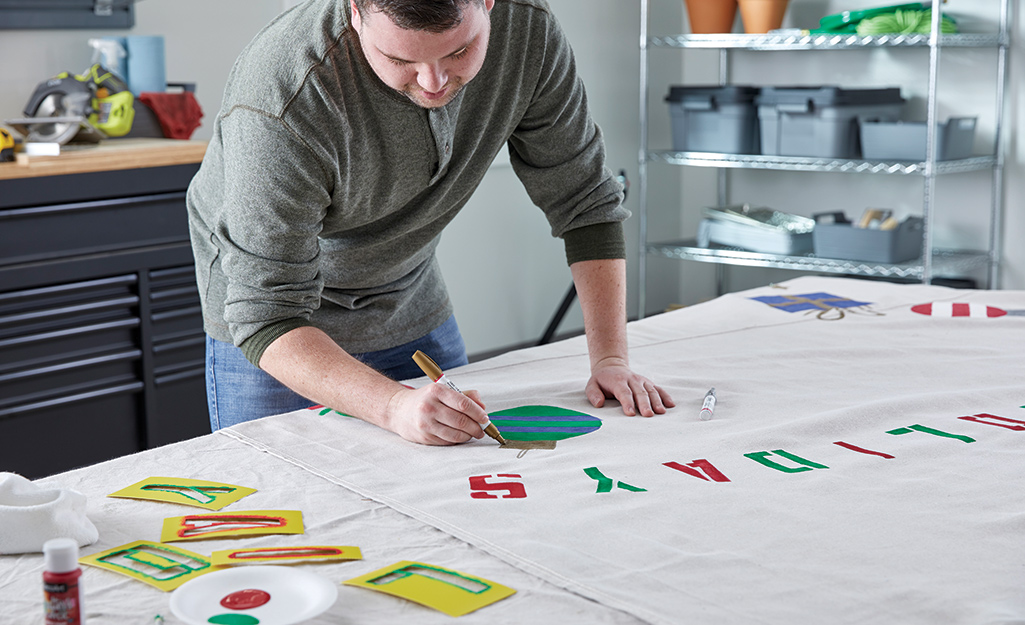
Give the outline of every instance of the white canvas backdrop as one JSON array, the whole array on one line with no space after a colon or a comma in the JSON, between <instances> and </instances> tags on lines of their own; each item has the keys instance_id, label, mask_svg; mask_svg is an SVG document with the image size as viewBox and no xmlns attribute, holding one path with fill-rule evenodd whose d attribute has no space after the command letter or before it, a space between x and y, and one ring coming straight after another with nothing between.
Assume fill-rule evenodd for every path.
<instances>
[{"instance_id":1,"label":"white canvas backdrop","mask_svg":"<svg viewBox=\"0 0 1025 625\"><path fill-rule=\"evenodd\" d=\"M1025 618L1025 543L1020 539L1025 526L1025 434L1015 423L1025 420L1025 316L947 317L916 314L910 307L931 302L969 302L1025 310L1025 293L1005 291L970 291L833 278L800 278L775 286L756 289L631 324L632 365L671 391L679 407L651 419L624 417L615 403L599 410L589 406L582 394L588 363L583 338L519 352L448 372L463 389L478 388L491 411L540 403L587 412L604 421L598 431L520 456L488 439L451 449L417 446L354 419L304 410L231 428L227 434L464 540L533 575L652 623L784 623L803 622L1000 623ZM752 298L824 294L868 304L824 311L789 312ZM473 499L469 477L522 484L526 498ZM665 465L708 462L730 481L705 480ZM713 385L719 397L713 421L697 419L703 395ZM585 470L596 469L616 483L608 493ZM958 417L982 414L1000 417L965 420Z\"/></svg>"}]
</instances>

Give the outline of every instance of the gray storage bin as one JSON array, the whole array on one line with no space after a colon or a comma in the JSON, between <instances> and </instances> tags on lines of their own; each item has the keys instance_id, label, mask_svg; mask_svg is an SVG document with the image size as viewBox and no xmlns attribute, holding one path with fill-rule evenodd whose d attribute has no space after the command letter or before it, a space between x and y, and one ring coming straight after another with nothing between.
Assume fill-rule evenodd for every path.
<instances>
[{"instance_id":1,"label":"gray storage bin","mask_svg":"<svg viewBox=\"0 0 1025 625\"><path fill-rule=\"evenodd\" d=\"M924 161L926 157L927 127L925 122L889 122L872 119L862 119L861 124L861 140L864 159L874 160ZM977 117L951 117L947 122L939 124L937 131L937 160L950 160L971 157Z\"/></svg>"},{"instance_id":2,"label":"gray storage bin","mask_svg":"<svg viewBox=\"0 0 1025 625\"><path fill-rule=\"evenodd\" d=\"M738 86L672 86L665 99L668 103L671 117L674 150L737 154L758 154L757 112L755 106L755 98L760 90L756 87Z\"/></svg>"},{"instance_id":3,"label":"gray storage bin","mask_svg":"<svg viewBox=\"0 0 1025 625\"><path fill-rule=\"evenodd\" d=\"M760 127L762 153L768 155L838 158L859 158L861 155L858 118L871 118L886 121L898 121L904 104L899 88L859 89L844 89L834 86L815 87L763 87L756 101Z\"/></svg>"},{"instance_id":4,"label":"gray storage bin","mask_svg":"<svg viewBox=\"0 0 1025 625\"><path fill-rule=\"evenodd\" d=\"M883 263L898 263L921 257L923 238L923 219L919 217L907 217L896 229L890 230L859 228L849 224L831 223L817 223L813 231L814 252L817 257Z\"/></svg>"}]
</instances>

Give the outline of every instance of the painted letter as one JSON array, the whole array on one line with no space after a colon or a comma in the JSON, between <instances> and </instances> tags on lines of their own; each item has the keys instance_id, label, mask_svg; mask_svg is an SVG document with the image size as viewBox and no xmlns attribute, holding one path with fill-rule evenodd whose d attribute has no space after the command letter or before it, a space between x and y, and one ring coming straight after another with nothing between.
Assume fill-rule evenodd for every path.
<instances>
[{"instance_id":1,"label":"painted letter","mask_svg":"<svg viewBox=\"0 0 1025 625\"><path fill-rule=\"evenodd\" d=\"M1025 431L1025 421L1017 420L985 413L980 413L973 416L964 416L958 417L958 419L1006 428L1015 431ZM983 419L992 419L1017 424L1019 425L1008 425L1001 423L992 423Z\"/></svg>"},{"instance_id":2,"label":"painted letter","mask_svg":"<svg viewBox=\"0 0 1025 625\"><path fill-rule=\"evenodd\" d=\"M504 482L488 483L487 479L491 477L490 475L474 476L469 478L472 498L481 499L496 499L499 497L486 491L503 491L506 493L501 498L523 498L527 497L524 485L519 482ZM498 474L497 478L522 478L517 474Z\"/></svg>"},{"instance_id":3,"label":"painted letter","mask_svg":"<svg viewBox=\"0 0 1025 625\"><path fill-rule=\"evenodd\" d=\"M927 427L919 424L915 424L904 428L900 428L885 432L888 434L895 435L901 435L916 431L937 436L960 440L966 443L973 443L976 439L963 435L958 435Z\"/></svg>"},{"instance_id":4,"label":"painted letter","mask_svg":"<svg viewBox=\"0 0 1025 625\"><path fill-rule=\"evenodd\" d=\"M710 463L705 459L699 459L685 465L682 465L676 462L669 462L663 463L663 465L690 475L707 481L724 482L729 482L730 480Z\"/></svg>"},{"instance_id":5,"label":"painted letter","mask_svg":"<svg viewBox=\"0 0 1025 625\"><path fill-rule=\"evenodd\" d=\"M827 466L813 462L790 453L783 450L775 450L743 454L747 457L767 467L772 468L787 473L793 473L809 471L815 469L828 469ZM767 458L770 454L776 454L804 466L792 467L783 465Z\"/></svg>"},{"instance_id":6,"label":"painted letter","mask_svg":"<svg viewBox=\"0 0 1025 625\"><path fill-rule=\"evenodd\" d=\"M834 444L859 453L879 456L888 459L893 459L894 456L883 452L873 451L841 441L837 441L832 444Z\"/></svg>"},{"instance_id":7,"label":"painted letter","mask_svg":"<svg viewBox=\"0 0 1025 625\"><path fill-rule=\"evenodd\" d=\"M598 482L596 493L604 493L611 492L613 487L614 481L606 476L596 467L584 469L585 474ZM633 492L646 492L646 489L640 488L620 481L615 483L616 487Z\"/></svg>"}]
</instances>

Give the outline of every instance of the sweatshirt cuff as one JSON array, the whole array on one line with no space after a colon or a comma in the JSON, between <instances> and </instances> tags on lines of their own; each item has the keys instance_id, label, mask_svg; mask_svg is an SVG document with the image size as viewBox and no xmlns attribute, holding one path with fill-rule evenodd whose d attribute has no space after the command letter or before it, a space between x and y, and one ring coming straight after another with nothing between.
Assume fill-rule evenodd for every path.
<instances>
[{"instance_id":1,"label":"sweatshirt cuff","mask_svg":"<svg viewBox=\"0 0 1025 625\"><path fill-rule=\"evenodd\" d=\"M286 333L296 328L314 325L308 321L300 318L290 318L267 325L245 340L239 346L247 360L258 367L264 351L277 339Z\"/></svg>"},{"instance_id":2,"label":"sweatshirt cuff","mask_svg":"<svg viewBox=\"0 0 1025 625\"><path fill-rule=\"evenodd\" d=\"M578 228L565 232L563 237L568 265L582 261L608 259L626 259L625 235L622 222L608 222Z\"/></svg>"}]
</instances>

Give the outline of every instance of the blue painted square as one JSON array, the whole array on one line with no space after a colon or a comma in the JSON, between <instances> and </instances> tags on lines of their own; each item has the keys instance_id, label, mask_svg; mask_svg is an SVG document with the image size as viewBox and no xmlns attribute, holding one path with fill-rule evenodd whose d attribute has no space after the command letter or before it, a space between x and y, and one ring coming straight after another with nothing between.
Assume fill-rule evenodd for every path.
<instances>
[{"instance_id":1,"label":"blue painted square","mask_svg":"<svg viewBox=\"0 0 1025 625\"><path fill-rule=\"evenodd\" d=\"M774 308L790 312L797 312L809 310L828 310L834 308L839 309L870 305L870 303L857 301L821 292L797 295L763 296L751 298L769 305Z\"/></svg>"}]
</instances>

